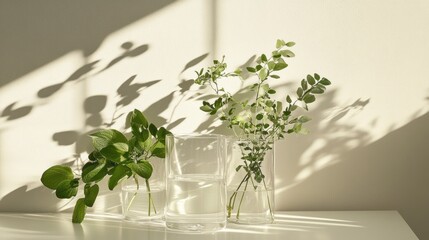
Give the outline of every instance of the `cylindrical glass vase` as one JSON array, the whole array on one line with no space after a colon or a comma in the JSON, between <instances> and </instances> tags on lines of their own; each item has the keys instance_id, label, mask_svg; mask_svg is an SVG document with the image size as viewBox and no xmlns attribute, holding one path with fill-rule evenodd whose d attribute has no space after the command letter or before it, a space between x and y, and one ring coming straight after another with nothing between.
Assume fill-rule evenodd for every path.
<instances>
[{"instance_id":1,"label":"cylindrical glass vase","mask_svg":"<svg viewBox=\"0 0 429 240\"><path fill-rule=\"evenodd\" d=\"M226 226L226 180L225 176L226 148L226 141L224 136L212 134L204 135L168 135L166 138L166 168L167 182L166 189L167 197L165 217L166 226L171 229L201 232L214 231L222 229Z\"/></svg>"},{"instance_id":2,"label":"cylindrical glass vase","mask_svg":"<svg viewBox=\"0 0 429 240\"><path fill-rule=\"evenodd\" d=\"M227 216L229 222L244 224L266 224L274 222L274 157L273 144L256 140L242 140L229 138L228 141L228 166L227 189Z\"/></svg>"},{"instance_id":3,"label":"cylindrical glass vase","mask_svg":"<svg viewBox=\"0 0 429 240\"><path fill-rule=\"evenodd\" d=\"M153 157L149 159L153 169L151 177L147 180L136 175L124 180L122 183L121 201L122 207L122 212L124 219L131 221L161 221L164 215L165 203L165 164L164 159Z\"/></svg>"}]
</instances>

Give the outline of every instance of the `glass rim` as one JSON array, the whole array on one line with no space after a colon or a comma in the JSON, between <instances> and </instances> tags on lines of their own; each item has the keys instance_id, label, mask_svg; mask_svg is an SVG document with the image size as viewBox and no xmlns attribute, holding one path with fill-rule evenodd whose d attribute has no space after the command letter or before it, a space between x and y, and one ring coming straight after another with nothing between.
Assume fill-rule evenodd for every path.
<instances>
[{"instance_id":1,"label":"glass rim","mask_svg":"<svg viewBox=\"0 0 429 240\"><path fill-rule=\"evenodd\" d=\"M170 133L166 135L166 138L179 138L183 139L192 138L227 138L227 136L220 134L212 134L192 133L186 133L174 134Z\"/></svg>"}]
</instances>

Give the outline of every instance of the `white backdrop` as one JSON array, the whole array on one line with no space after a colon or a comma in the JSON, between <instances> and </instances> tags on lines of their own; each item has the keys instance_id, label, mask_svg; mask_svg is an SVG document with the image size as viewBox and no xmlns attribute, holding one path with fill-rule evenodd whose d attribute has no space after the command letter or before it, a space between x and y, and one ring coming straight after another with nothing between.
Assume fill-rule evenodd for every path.
<instances>
[{"instance_id":1,"label":"white backdrop","mask_svg":"<svg viewBox=\"0 0 429 240\"><path fill-rule=\"evenodd\" d=\"M289 67L275 84L281 98L297 86L298 81L308 73L319 73L333 81L333 87L310 108L309 115L314 119L308 126L311 132L308 136L292 136L276 144L276 209L281 210L349 210L394 209L399 211L420 238L429 238L429 231L424 223L429 215L427 186L429 121L429 71L427 57L429 53L429 2L423 0L401 1L382 0L378 1L327 0L281 1L232 0L92 1L57 2L42 0L22 2L0 1L0 211L51 211L66 210L73 206L73 202L59 201L39 181L42 172L51 165L62 163L75 164L78 159L85 160L88 141L85 134L94 129L108 127L123 128L124 113L135 108L143 109L149 119L178 133L212 131L206 122L207 116L198 110L199 102L189 80L194 77L193 70L210 64L211 60L225 54L232 69L245 63L252 55L271 51L277 38L295 42L296 58L289 61ZM117 211L117 194L104 190L94 209L102 211Z\"/></svg>"}]
</instances>

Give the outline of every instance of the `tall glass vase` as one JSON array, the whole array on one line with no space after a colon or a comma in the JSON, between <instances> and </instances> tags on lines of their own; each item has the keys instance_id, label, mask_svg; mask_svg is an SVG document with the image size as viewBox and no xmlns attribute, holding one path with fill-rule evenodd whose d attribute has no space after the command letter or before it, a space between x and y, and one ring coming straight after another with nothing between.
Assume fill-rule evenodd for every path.
<instances>
[{"instance_id":1,"label":"tall glass vase","mask_svg":"<svg viewBox=\"0 0 429 240\"><path fill-rule=\"evenodd\" d=\"M156 221L161 220L164 215L165 201L165 163L164 159L153 157L149 160L153 168L152 176L147 180L136 175L135 177L132 176L122 182L121 202L122 206L122 214L126 220L135 221Z\"/></svg>"},{"instance_id":2,"label":"tall glass vase","mask_svg":"<svg viewBox=\"0 0 429 240\"><path fill-rule=\"evenodd\" d=\"M226 142L224 137L220 135L208 134L206 135L168 135L166 138L166 163L167 185L167 199L165 216L166 226L171 229L201 232L221 230L226 224L226 191L225 176Z\"/></svg>"},{"instance_id":3,"label":"tall glass vase","mask_svg":"<svg viewBox=\"0 0 429 240\"><path fill-rule=\"evenodd\" d=\"M274 222L274 155L273 144L269 144L255 140L250 140L228 139L228 167L227 190L227 216L229 222L244 224L266 224Z\"/></svg>"}]
</instances>

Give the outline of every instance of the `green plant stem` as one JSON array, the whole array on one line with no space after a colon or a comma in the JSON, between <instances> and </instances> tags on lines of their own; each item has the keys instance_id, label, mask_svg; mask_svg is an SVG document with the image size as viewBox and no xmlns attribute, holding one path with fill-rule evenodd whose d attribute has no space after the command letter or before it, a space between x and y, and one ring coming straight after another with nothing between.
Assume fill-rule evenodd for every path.
<instances>
[{"instance_id":1,"label":"green plant stem","mask_svg":"<svg viewBox=\"0 0 429 240\"><path fill-rule=\"evenodd\" d=\"M128 212L137 195L139 188L139 183L136 175L134 173L133 177L136 185L136 191L133 195L133 196L130 201L130 202L127 207L127 212Z\"/></svg>"},{"instance_id":2,"label":"green plant stem","mask_svg":"<svg viewBox=\"0 0 429 240\"><path fill-rule=\"evenodd\" d=\"M235 205L236 197L240 188L241 188L241 185L249 178L250 174L248 172L244 177L240 183L237 188L231 196L229 201L228 208L228 218L231 217L231 211L234 209Z\"/></svg>"},{"instance_id":3,"label":"green plant stem","mask_svg":"<svg viewBox=\"0 0 429 240\"><path fill-rule=\"evenodd\" d=\"M154 202L152 198L151 189L150 190L149 180L147 179L145 179L146 186L148 193L148 216L152 215L151 214L151 204L153 207L154 213L157 214L156 208L155 207Z\"/></svg>"},{"instance_id":4,"label":"green plant stem","mask_svg":"<svg viewBox=\"0 0 429 240\"><path fill-rule=\"evenodd\" d=\"M239 219L240 211L243 199L244 199L244 195L246 192L248 184L249 178L247 178L243 193L242 194L239 205L237 210L236 219Z\"/></svg>"},{"instance_id":5,"label":"green plant stem","mask_svg":"<svg viewBox=\"0 0 429 240\"><path fill-rule=\"evenodd\" d=\"M269 191L268 191L264 178L263 180L264 188L265 188L267 195L267 199L270 212L271 219L274 219L274 216L270 201L269 195Z\"/></svg>"}]
</instances>

